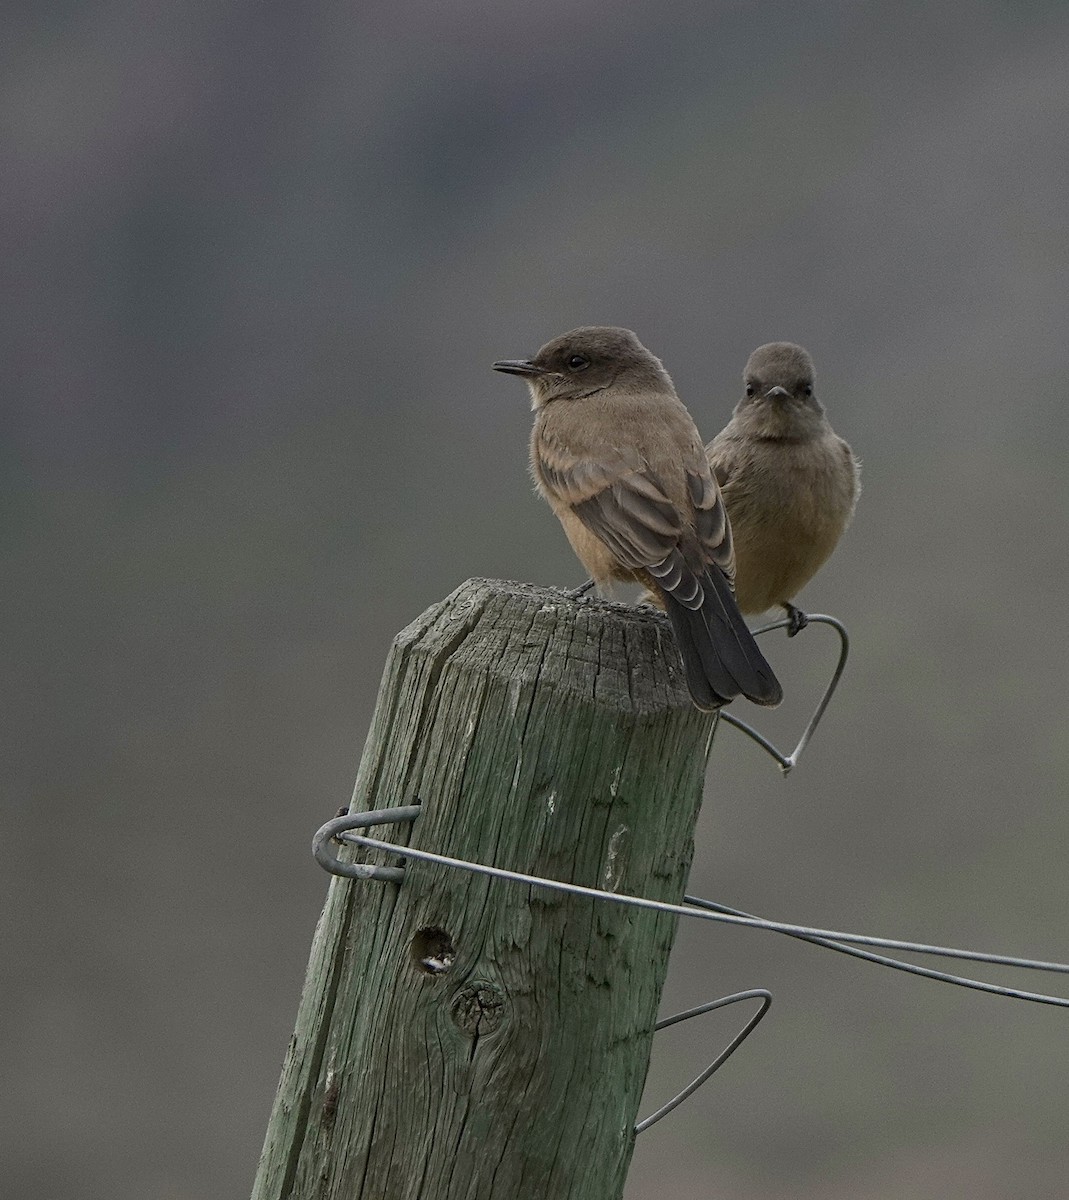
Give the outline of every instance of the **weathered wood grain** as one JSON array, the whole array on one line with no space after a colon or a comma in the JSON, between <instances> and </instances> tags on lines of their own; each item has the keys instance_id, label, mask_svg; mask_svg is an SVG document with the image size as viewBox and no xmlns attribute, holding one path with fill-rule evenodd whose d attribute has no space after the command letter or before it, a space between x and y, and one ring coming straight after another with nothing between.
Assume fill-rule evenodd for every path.
<instances>
[{"instance_id":1,"label":"weathered wood grain","mask_svg":"<svg viewBox=\"0 0 1069 1200\"><path fill-rule=\"evenodd\" d=\"M676 919L409 861L403 885L334 880L314 940L306 984L256 1179L253 1200L614 1200L622 1191ZM351 803L354 812L422 801L423 813L413 825L379 829L376 836L520 871L674 901L684 894L713 718L691 706L668 626L660 615L517 584L472 579L399 634L390 653ZM417 960L446 943L455 954L450 970L429 973Z\"/></svg>"}]
</instances>

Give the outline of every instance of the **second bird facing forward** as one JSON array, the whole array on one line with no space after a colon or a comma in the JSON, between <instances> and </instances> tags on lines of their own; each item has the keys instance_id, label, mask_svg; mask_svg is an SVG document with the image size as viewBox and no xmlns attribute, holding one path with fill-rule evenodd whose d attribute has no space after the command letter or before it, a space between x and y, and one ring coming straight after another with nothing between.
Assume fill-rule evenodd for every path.
<instances>
[{"instance_id":1,"label":"second bird facing forward","mask_svg":"<svg viewBox=\"0 0 1069 1200\"><path fill-rule=\"evenodd\" d=\"M805 349L792 343L778 342L759 346L750 356L744 371L744 392L727 427L707 446L709 461L727 506L735 555L735 594L742 613L757 614L778 605L785 608L791 620L791 635L805 625L805 615L793 603L794 598L828 558L851 520L860 489L859 465L848 444L835 434L815 393L813 361Z\"/></svg>"}]
</instances>

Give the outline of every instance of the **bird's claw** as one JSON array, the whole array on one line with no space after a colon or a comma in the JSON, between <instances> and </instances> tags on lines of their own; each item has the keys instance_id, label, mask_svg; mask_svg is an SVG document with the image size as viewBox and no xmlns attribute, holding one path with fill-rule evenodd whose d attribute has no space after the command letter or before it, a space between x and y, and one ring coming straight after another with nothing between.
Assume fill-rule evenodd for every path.
<instances>
[{"instance_id":1,"label":"bird's claw","mask_svg":"<svg viewBox=\"0 0 1069 1200\"><path fill-rule=\"evenodd\" d=\"M788 637L794 637L809 624L809 616L802 610L790 603L785 603L783 606L786 610L789 623L787 630Z\"/></svg>"},{"instance_id":2,"label":"bird's claw","mask_svg":"<svg viewBox=\"0 0 1069 1200\"><path fill-rule=\"evenodd\" d=\"M595 585L595 581L591 578L578 587L566 593L569 598L575 600L581 598L593 589Z\"/></svg>"}]
</instances>

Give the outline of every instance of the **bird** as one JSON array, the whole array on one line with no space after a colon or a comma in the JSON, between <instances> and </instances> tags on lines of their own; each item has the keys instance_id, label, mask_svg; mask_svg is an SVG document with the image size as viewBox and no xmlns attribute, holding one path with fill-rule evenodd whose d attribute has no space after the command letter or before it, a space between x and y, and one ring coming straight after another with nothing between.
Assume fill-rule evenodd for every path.
<instances>
[{"instance_id":1,"label":"bird","mask_svg":"<svg viewBox=\"0 0 1069 1200\"><path fill-rule=\"evenodd\" d=\"M781 605L788 613L788 636L796 635L809 619L792 601L830 556L853 517L860 490L860 464L847 443L834 432L814 391L815 374L812 358L802 346L787 342L770 342L754 349L743 372L744 392L728 424L707 446L708 460L726 505L735 551L735 596L743 614L754 615Z\"/></svg>"},{"instance_id":2,"label":"bird","mask_svg":"<svg viewBox=\"0 0 1069 1200\"><path fill-rule=\"evenodd\" d=\"M734 558L726 511L696 427L663 365L629 329L585 325L550 340L530 359L498 360L493 369L525 378L535 414L530 446L532 474L537 490L558 517L577 556L601 588L615 580L641 582L668 616L678 645L691 697L698 708L713 711L741 695L760 705L775 706L782 698L782 689L740 613L733 592Z\"/></svg>"}]
</instances>

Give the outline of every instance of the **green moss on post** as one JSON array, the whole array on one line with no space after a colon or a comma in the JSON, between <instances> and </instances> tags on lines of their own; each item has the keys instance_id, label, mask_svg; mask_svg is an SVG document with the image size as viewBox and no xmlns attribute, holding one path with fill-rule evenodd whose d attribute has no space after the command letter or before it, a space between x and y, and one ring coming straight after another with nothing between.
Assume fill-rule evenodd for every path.
<instances>
[{"instance_id":1,"label":"green moss on post","mask_svg":"<svg viewBox=\"0 0 1069 1200\"><path fill-rule=\"evenodd\" d=\"M648 1065L653 1027L677 921L672 916L601 903L410 860L403 885L334 880L315 937L306 983L255 1183L255 1200L618 1200L633 1150L633 1128ZM595 602L574 602L557 591L472 579L397 636L390 654L355 788L353 812L423 802L417 822L373 831L373 835L518 871L676 902L685 890L713 720L690 705L667 624L658 614ZM446 947L455 954L448 970L430 970L421 962Z\"/></svg>"}]
</instances>

